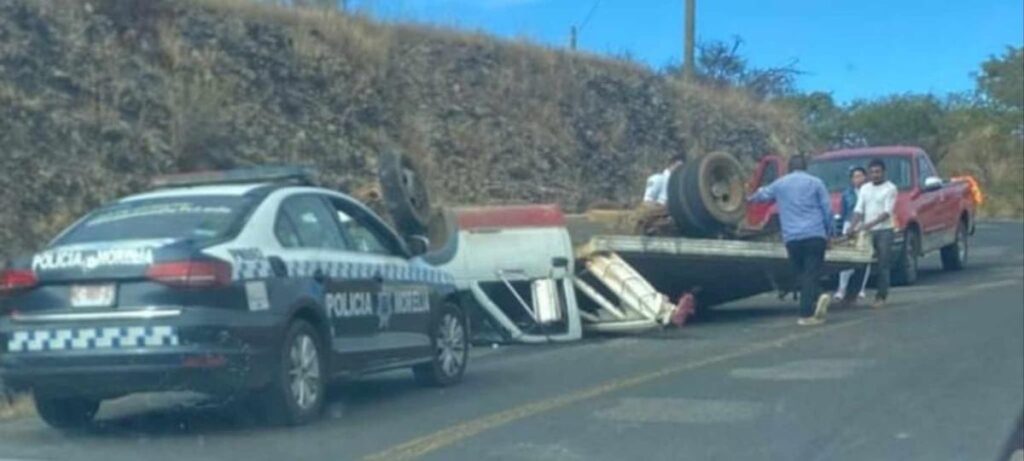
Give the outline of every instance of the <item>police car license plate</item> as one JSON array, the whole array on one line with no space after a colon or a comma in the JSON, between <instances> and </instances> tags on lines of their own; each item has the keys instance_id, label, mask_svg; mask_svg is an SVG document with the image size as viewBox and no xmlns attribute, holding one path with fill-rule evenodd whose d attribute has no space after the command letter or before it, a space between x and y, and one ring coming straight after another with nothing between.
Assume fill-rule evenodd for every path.
<instances>
[{"instance_id":1,"label":"police car license plate","mask_svg":"<svg viewBox=\"0 0 1024 461\"><path fill-rule=\"evenodd\" d=\"M94 285L72 285L70 292L70 302L72 307L80 308L97 307L109 307L113 305L116 297L116 284L96 284Z\"/></svg>"}]
</instances>

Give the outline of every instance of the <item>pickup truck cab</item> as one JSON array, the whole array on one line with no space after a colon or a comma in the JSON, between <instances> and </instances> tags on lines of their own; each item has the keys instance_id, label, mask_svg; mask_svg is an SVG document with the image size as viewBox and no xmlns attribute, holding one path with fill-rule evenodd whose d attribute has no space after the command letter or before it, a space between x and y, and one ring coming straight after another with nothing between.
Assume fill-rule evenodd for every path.
<instances>
[{"instance_id":1,"label":"pickup truck cab","mask_svg":"<svg viewBox=\"0 0 1024 461\"><path fill-rule=\"evenodd\" d=\"M840 207L840 195L849 184L849 170L856 166L866 167L872 159L881 159L886 165L887 176L899 189L895 209L896 236L892 262L894 283L908 285L916 282L918 257L940 250L943 268L947 270L961 270L966 263L968 252L968 236L974 233L976 206L970 184L962 181L946 181L940 178L934 165L925 151L916 147L888 146L831 151L812 157L807 171L822 179L831 193L833 209L838 215ZM747 207L747 215L743 226L747 232L770 231L778 227L777 209L774 204L749 203ZM766 156L760 162L749 184L750 192L770 183L787 172L785 159L778 156Z\"/></svg>"}]
</instances>

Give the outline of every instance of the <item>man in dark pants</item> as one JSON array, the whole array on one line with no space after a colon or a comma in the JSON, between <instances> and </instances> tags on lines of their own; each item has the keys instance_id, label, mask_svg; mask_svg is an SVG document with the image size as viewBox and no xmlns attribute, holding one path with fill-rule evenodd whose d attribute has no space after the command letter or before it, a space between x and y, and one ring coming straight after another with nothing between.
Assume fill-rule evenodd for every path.
<instances>
[{"instance_id":1,"label":"man in dark pants","mask_svg":"<svg viewBox=\"0 0 1024 461\"><path fill-rule=\"evenodd\" d=\"M807 161L805 157L798 155L789 159L789 173L757 191L749 200L755 202L776 202L781 223L782 235L789 258L800 284L800 318L797 324L805 326L823 324L830 299L829 295L820 293L820 276L832 224L829 194L823 182L818 178L806 173Z\"/></svg>"},{"instance_id":2,"label":"man in dark pants","mask_svg":"<svg viewBox=\"0 0 1024 461\"><path fill-rule=\"evenodd\" d=\"M869 162L868 173L870 181L860 188L852 222L848 233L870 231L877 262L877 289L873 307L882 308L886 301L890 284L891 253L894 237L893 214L898 191L896 186L886 178L886 165L880 158Z\"/></svg>"}]
</instances>

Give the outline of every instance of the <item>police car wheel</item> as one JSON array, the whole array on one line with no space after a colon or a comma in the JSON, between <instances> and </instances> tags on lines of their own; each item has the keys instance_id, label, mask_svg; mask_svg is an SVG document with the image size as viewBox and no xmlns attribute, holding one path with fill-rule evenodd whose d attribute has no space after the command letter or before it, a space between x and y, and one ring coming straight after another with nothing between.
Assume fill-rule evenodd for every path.
<instances>
[{"instance_id":1,"label":"police car wheel","mask_svg":"<svg viewBox=\"0 0 1024 461\"><path fill-rule=\"evenodd\" d=\"M321 347L322 343L314 327L304 320L296 320L290 326L285 337L273 383L266 391L264 397L269 420L272 424L287 425L297 425L307 423L318 417L323 407L326 390L325 381L324 353Z\"/></svg>"},{"instance_id":2,"label":"police car wheel","mask_svg":"<svg viewBox=\"0 0 1024 461\"><path fill-rule=\"evenodd\" d=\"M54 397L36 393L34 399L37 413L43 421L52 427L65 430L81 429L90 426L100 406L100 400L96 399L69 397Z\"/></svg>"},{"instance_id":3,"label":"police car wheel","mask_svg":"<svg viewBox=\"0 0 1024 461\"><path fill-rule=\"evenodd\" d=\"M433 349L433 356L431 361L413 368L415 378L418 383L426 386L441 387L456 384L461 380L466 368L469 356L469 338L464 316L458 308L446 303L435 317L431 327L431 342Z\"/></svg>"}]
</instances>

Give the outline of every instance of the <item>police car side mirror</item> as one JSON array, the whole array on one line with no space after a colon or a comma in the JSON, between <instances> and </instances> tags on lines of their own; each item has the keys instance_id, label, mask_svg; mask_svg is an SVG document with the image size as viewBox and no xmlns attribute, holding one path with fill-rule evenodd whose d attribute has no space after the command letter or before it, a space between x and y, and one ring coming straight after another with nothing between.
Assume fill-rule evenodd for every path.
<instances>
[{"instance_id":1,"label":"police car side mirror","mask_svg":"<svg viewBox=\"0 0 1024 461\"><path fill-rule=\"evenodd\" d=\"M406 245L412 257L413 256L419 256L424 254L428 251L430 243L428 238L424 236L414 235L412 236L406 237Z\"/></svg>"}]
</instances>

